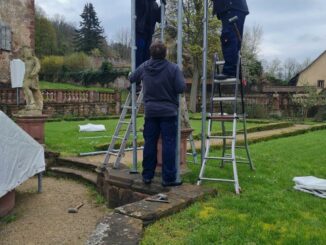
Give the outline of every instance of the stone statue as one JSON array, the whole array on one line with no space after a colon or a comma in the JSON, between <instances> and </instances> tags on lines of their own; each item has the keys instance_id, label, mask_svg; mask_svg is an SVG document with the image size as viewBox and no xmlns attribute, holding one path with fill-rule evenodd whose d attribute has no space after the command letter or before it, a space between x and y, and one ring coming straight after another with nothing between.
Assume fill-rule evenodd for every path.
<instances>
[{"instance_id":1,"label":"stone statue","mask_svg":"<svg viewBox=\"0 0 326 245\"><path fill-rule=\"evenodd\" d=\"M32 49L28 47L23 47L21 51L22 59L25 64L25 73L23 85L23 89L25 97L26 103L26 107L17 114L22 115L29 115L33 116L42 115L43 103L43 98L40 90L39 83L38 74L41 68L40 63L37 57L32 54Z\"/></svg>"}]
</instances>

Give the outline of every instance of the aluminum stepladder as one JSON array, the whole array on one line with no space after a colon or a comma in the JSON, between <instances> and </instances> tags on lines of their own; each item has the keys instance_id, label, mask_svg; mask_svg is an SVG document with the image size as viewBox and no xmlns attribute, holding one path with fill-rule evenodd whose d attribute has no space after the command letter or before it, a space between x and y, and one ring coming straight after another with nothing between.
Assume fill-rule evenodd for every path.
<instances>
[{"instance_id":1,"label":"aluminum stepladder","mask_svg":"<svg viewBox=\"0 0 326 245\"><path fill-rule=\"evenodd\" d=\"M216 76L219 72L225 61L218 61L217 56L214 57L214 77L212 87L210 102L210 112L207 116L208 123L206 140L205 145L205 156L204 156L197 184L200 185L202 180L229 182L234 183L236 193L239 194L241 189L239 183L237 167L237 163L247 163L253 171L254 167L251 159L248 145L245 108L243 86L240 77L240 69L241 57L239 53L239 57L237 67L237 74L236 78L220 79ZM233 169L233 179L209 178L204 177L205 168L208 160L216 160L221 161L221 167L224 167L225 162L231 162ZM222 140L222 152L221 156L212 156L210 149L212 140ZM242 119L243 124L244 146L237 146L237 120ZM213 121L219 121L221 124L221 134L212 133L213 125ZM234 96L226 96L222 92L224 86L233 86ZM231 115L225 113L223 105L224 106L225 101L231 103L233 110ZM236 149L240 148L245 148L247 158L241 158L236 156ZM232 122L232 133L231 135L227 133L225 123L229 121ZM227 154L228 141L231 141L231 154ZM241 115L238 110L239 95L241 98ZM215 104L216 102L218 106L218 113L214 112Z\"/></svg>"},{"instance_id":2,"label":"aluminum stepladder","mask_svg":"<svg viewBox=\"0 0 326 245\"><path fill-rule=\"evenodd\" d=\"M113 163L113 168L119 168L120 162L125 153L125 149L131 132L132 132L132 122L131 118L127 118L128 112L132 110L132 96L131 91L127 97L125 102L117 125L115 129L114 135L112 136L111 141L108 148L102 168L102 170L109 168L109 163L111 156L115 156L116 158ZM142 89L138 95L136 105L136 110L138 114L142 102L143 96ZM114 148L118 141L120 141L120 146L118 150Z\"/></svg>"}]
</instances>

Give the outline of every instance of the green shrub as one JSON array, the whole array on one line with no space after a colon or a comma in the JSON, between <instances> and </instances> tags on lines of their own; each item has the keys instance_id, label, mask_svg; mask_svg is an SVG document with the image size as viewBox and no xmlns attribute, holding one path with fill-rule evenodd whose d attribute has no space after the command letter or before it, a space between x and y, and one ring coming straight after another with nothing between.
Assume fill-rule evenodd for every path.
<instances>
[{"instance_id":1,"label":"green shrub","mask_svg":"<svg viewBox=\"0 0 326 245\"><path fill-rule=\"evenodd\" d=\"M64 58L64 71L77 72L86 70L90 68L91 64L90 59L86 54L82 52L77 52L79 53L74 53Z\"/></svg>"},{"instance_id":2,"label":"green shrub","mask_svg":"<svg viewBox=\"0 0 326 245\"><path fill-rule=\"evenodd\" d=\"M63 56L45 56L41 61L41 73L46 74L59 74L62 70L64 64L64 60Z\"/></svg>"}]
</instances>

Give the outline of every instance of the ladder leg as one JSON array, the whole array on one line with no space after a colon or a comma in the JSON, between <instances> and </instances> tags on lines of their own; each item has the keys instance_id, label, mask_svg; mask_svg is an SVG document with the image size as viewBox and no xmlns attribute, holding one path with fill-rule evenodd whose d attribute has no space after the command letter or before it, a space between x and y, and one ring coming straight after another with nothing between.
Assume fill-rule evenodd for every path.
<instances>
[{"instance_id":1,"label":"ladder leg","mask_svg":"<svg viewBox=\"0 0 326 245\"><path fill-rule=\"evenodd\" d=\"M209 137L206 141L206 148L205 155L203 159L204 159L202 163L200 172L199 177L197 183L197 185L200 185L201 183L201 179L203 178L206 166L207 160L208 155L209 155L210 146Z\"/></svg>"},{"instance_id":2,"label":"ladder leg","mask_svg":"<svg viewBox=\"0 0 326 245\"><path fill-rule=\"evenodd\" d=\"M243 123L244 141L246 153L251 170L255 170L254 164L253 164L250 153L249 148L247 133L246 118L246 114L244 98L244 89L242 81L241 81L240 85L241 97L242 113L243 117Z\"/></svg>"},{"instance_id":3,"label":"ladder leg","mask_svg":"<svg viewBox=\"0 0 326 245\"><path fill-rule=\"evenodd\" d=\"M235 190L236 194L240 194L240 188L239 184L237 168L236 157L235 150L236 152L236 123L237 125L236 113L234 114L233 127L233 136L231 152L232 158L233 172L234 178Z\"/></svg>"}]
</instances>

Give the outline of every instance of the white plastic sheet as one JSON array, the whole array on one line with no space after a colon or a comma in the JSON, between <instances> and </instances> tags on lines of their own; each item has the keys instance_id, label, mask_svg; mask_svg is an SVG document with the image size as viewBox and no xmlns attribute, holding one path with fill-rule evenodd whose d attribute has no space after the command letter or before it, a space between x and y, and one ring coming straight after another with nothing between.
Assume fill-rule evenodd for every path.
<instances>
[{"instance_id":1,"label":"white plastic sheet","mask_svg":"<svg viewBox=\"0 0 326 245\"><path fill-rule=\"evenodd\" d=\"M79 125L79 132L95 132L106 131L106 129L104 125L88 124L84 125Z\"/></svg>"},{"instance_id":2,"label":"white plastic sheet","mask_svg":"<svg viewBox=\"0 0 326 245\"><path fill-rule=\"evenodd\" d=\"M18 59L15 59L10 62L11 80L12 88L19 88L23 87L23 82L25 74L25 64L22 60Z\"/></svg>"},{"instance_id":3,"label":"white plastic sheet","mask_svg":"<svg viewBox=\"0 0 326 245\"><path fill-rule=\"evenodd\" d=\"M312 176L306 176L302 177L295 177L293 180L295 183L294 189L308 193L315 195L322 198L326 198L326 179L323 179Z\"/></svg>"},{"instance_id":4,"label":"white plastic sheet","mask_svg":"<svg viewBox=\"0 0 326 245\"><path fill-rule=\"evenodd\" d=\"M0 197L4 196L8 192L14 189L28 179L33 176L44 171L45 171L45 165L44 150L42 146L17 125L0 110Z\"/></svg>"}]
</instances>

